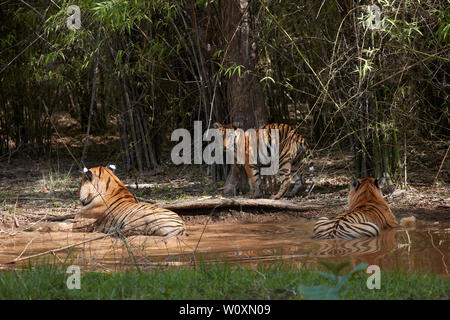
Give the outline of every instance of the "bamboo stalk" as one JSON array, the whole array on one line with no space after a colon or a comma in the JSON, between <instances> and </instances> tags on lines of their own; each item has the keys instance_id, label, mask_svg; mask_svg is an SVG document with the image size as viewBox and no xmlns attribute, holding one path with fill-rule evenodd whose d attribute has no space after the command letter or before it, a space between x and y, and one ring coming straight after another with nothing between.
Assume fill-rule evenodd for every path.
<instances>
[{"instance_id":1,"label":"bamboo stalk","mask_svg":"<svg viewBox=\"0 0 450 320\"><path fill-rule=\"evenodd\" d=\"M444 156L442 160L439 168L437 174L436 172L436 176L435 176L431 185L432 188L435 187L435 184L440 173L444 163L447 157L450 147L449 145Z\"/></svg>"},{"instance_id":2,"label":"bamboo stalk","mask_svg":"<svg viewBox=\"0 0 450 320\"><path fill-rule=\"evenodd\" d=\"M95 61L93 73L93 80L91 94L91 98L89 112L87 129L83 147L81 159L80 163L84 164L84 161L86 153L89 136L91 125L93 111L94 101L95 103L97 71L99 59L98 58L98 49L95 54ZM100 34L100 28L97 37L96 46L98 46Z\"/></svg>"},{"instance_id":3,"label":"bamboo stalk","mask_svg":"<svg viewBox=\"0 0 450 320\"><path fill-rule=\"evenodd\" d=\"M133 140L133 148L136 154L136 159L138 166L138 168L139 172L143 172L142 157L139 143L138 142L136 133L133 113L133 109L131 105L127 89L125 85L123 85L124 92L126 104L128 109L128 113L130 126Z\"/></svg>"},{"instance_id":4,"label":"bamboo stalk","mask_svg":"<svg viewBox=\"0 0 450 320\"><path fill-rule=\"evenodd\" d=\"M135 118L140 138L140 140L142 145L144 156L145 162L146 160L146 166L147 168L151 168L151 163L149 157L149 152L148 147L146 141L146 133L144 130L142 122L143 120L142 108L138 107L136 110L136 116L137 114L136 120Z\"/></svg>"},{"instance_id":5,"label":"bamboo stalk","mask_svg":"<svg viewBox=\"0 0 450 320\"><path fill-rule=\"evenodd\" d=\"M122 99L118 99L120 100L120 104L122 108L121 122L122 126L122 133L124 149L126 157L126 168L128 172L131 168L132 158L131 151L129 148L128 136L127 123L127 116L126 107Z\"/></svg>"},{"instance_id":6,"label":"bamboo stalk","mask_svg":"<svg viewBox=\"0 0 450 320\"><path fill-rule=\"evenodd\" d=\"M149 155L150 157L151 167L155 168L159 165L158 164L155 153L156 152L153 146L153 144L150 138L150 131L146 121L144 118L143 123L143 127L145 135L144 134L145 140L146 144L147 142Z\"/></svg>"},{"instance_id":7,"label":"bamboo stalk","mask_svg":"<svg viewBox=\"0 0 450 320\"><path fill-rule=\"evenodd\" d=\"M383 159L384 175L386 179L386 181L389 186L393 185L393 183L391 177L391 171L389 159L388 137L387 129L383 127L383 133L384 141L382 149L383 147Z\"/></svg>"},{"instance_id":8,"label":"bamboo stalk","mask_svg":"<svg viewBox=\"0 0 450 320\"><path fill-rule=\"evenodd\" d=\"M380 177L382 176L381 163L381 157L380 152L381 150L380 145L380 141L378 133L379 130L378 125L378 116L379 108L378 110L378 105L376 102L375 107L375 128L373 132L373 155L374 169L374 173L375 177Z\"/></svg>"},{"instance_id":9,"label":"bamboo stalk","mask_svg":"<svg viewBox=\"0 0 450 320\"><path fill-rule=\"evenodd\" d=\"M400 153L398 140L397 133L397 128L393 128L392 140L393 145L392 148L392 161L391 166L392 172L397 178L397 174L400 173L399 175L401 176L401 166Z\"/></svg>"}]
</instances>

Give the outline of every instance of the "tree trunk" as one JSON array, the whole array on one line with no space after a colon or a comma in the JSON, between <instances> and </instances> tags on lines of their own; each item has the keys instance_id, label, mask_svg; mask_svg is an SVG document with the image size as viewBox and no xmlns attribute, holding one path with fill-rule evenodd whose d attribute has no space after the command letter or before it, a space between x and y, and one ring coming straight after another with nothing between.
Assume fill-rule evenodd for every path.
<instances>
[{"instance_id":1,"label":"tree trunk","mask_svg":"<svg viewBox=\"0 0 450 320\"><path fill-rule=\"evenodd\" d=\"M240 128L245 130L262 126L267 122L263 94L263 89L254 73L254 69L257 57L256 48L256 43L252 39L252 31L250 23L250 15L249 0L224 0L220 4L222 14L221 18L222 30L224 30L225 56L226 67L240 67L240 72L235 71L228 80L227 85L227 97L229 109L230 120L238 124ZM225 183L224 194L235 193L239 184L243 189L243 184L246 180L246 175L244 170L236 165L233 165Z\"/></svg>"}]
</instances>

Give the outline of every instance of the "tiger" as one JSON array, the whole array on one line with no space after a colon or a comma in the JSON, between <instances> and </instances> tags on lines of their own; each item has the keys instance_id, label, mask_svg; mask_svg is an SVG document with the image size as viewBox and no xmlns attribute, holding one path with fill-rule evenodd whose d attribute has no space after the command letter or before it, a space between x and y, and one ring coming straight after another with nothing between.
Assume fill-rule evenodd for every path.
<instances>
[{"instance_id":1,"label":"tiger","mask_svg":"<svg viewBox=\"0 0 450 320\"><path fill-rule=\"evenodd\" d=\"M85 168L83 170L81 183L77 193L82 205L81 211L78 217L85 218L95 218L95 229L104 233L120 234L125 236L134 235L163 236L161 237L176 236L182 236L185 232L185 224L179 215L174 212L160 207L154 204L138 202L135 197L127 188L115 174L115 165L110 165L106 167L100 166L89 169Z\"/></svg>"},{"instance_id":2,"label":"tiger","mask_svg":"<svg viewBox=\"0 0 450 320\"><path fill-rule=\"evenodd\" d=\"M381 189L385 183L385 178L376 179L371 177L365 177L367 178L351 179L350 186L349 200L350 208L349 212L340 215L333 219L329 219L325 217L319 218L313 229L313 234L312 238L321 239L351 239L365 237L375 237L379 235L381 230L398 227L399 225L395 217L389 208L388 203L382 198Z\"/></svg>"},{"instance_id":3,"label":"tiger","mask_svg":"<svg viewBox=\"0 0 450 320\"><path fill-rule=\"evenodd\" d=\"M302 197L303 198L309 195L314 185L313 179L314 175L314 167L311 160L312 154L310 149L306 141L295 127L281 123L271 123L263 126L256 130L257 144L257 148L260 148L259 144L260 130L266 130L266 142L267 146L271 140L271 129L279 130L279 169L280 187L277 193L271 197L274 199L279 199L283 197L290 198L296 196L303 184L302 171L304 164L308 161L309 175L309 179ZM245 141L245 162L244 167L254 199L262 197L261 184L261 168L263 167L258 156L257 160L258 164L249 164L249 138L246 134ZM214 127L222 131L224 139L223 143L225 148L231 145L232 141L230 141L226 134L226 130L232 129L236 131L237 127L236 123L228 124L222 124L216 122ZM287 194L292 179L294 184L291 191ZM236 163L236 150L234 155Z\"/></svg>"}]
</instances>

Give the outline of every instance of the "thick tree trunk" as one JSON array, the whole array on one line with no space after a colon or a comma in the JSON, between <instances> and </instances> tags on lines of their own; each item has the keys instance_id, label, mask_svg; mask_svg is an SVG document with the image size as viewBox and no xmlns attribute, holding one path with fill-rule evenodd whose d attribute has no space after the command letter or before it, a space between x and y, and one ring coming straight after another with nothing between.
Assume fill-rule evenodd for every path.
<instances>
[{"instance_id":1,"label":"thick tree trunk","mask_svg":"<svg viewBox=\"0 0 450 320\"><path fill-rule=\"evenodd\" d=\"M232 66L240 68L240 72L235 71L228 81L227 86L227 96L230 120L238 124L240 128L246 130L250 128L256 128L266 123L266 112L264 103L263 90L254 72L257 54L256 49L256 43L252 39L252 32L250 20L249 0L227 0L221 2L222 21L226 46L225 50L226 58L226 66L230 67ZM243 169L235 165L233 165L225 183L224 193L227 194L235 193L239 184L243 190L243 184L247 179Z\"/></svg>"}]
</instances>

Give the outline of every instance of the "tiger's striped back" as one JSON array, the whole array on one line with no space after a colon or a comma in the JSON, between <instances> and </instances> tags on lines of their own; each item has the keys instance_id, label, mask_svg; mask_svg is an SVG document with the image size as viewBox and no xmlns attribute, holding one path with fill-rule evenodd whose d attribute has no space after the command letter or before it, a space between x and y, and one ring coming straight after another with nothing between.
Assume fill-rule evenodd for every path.
<instances>
[{"instance_id":1,"label":"tiger's striped back","mask_svg":"<svg viewBox=\"0 0 450 320\"><path fill-rule=\"evenodd\" d=\"M279 167L278 174L281 181L281 185L278 192L273 198L278 199L286 195L286 197L292 197L296 195L303 184L302 171L304 167L308 166L309 179L305 191L302 196L305 197L310 193L313 187L314 168L311 159L311 152L306 141L295 127L281 123L272 123L261 127L256 130L257 146L258 150L261 147L259 141L260 137L265 137L265 144L271 146L272 130L278 130L279 134L279 147L278 151L279 159ZM261 184L261 168L264 167L259 158L257 164L251 164L249 160L249 138L246 134L245 149L246 154L244 167L251 187L255 197L262 197ZM225 125L216 123L216 127L224 132L224 147L227 147L228 143L225 132L226 129L237 129L234 126L229 124ZM292 178L294 185L291 192L287 193ZM265 130L267 135L260 135L260 130ZM235 163L237 163L236 158L236 151L235 154Z\"/></svg>"},{"instance_id":2,"label":"tiger's striped back","mask_svg":"<svg viewBox=\"0 0 450 320\"><path fill-rule=\"evenodd\" d=\"M333 219L329 219L325 217L320 218L316 223L313 229L313 238L332 239L338 238L345 239L352 239L362 237L373 237L378 236L383 229L398 227L398 223L395 217L390 210L386 202L381 196L380 186L384 179L363 178L356 180L352 180L349 198L350 202L350 211L339 216Z\"/></svg>"},{"instance_id":3,"label":"tiger's striped back","mask_svg":"<svg viewBox=\"0 0 450 320\"><path fill-rule=\"evenodd\" d=\"M158 207L157 205L145 203L135 203L124 201L117 204L111 211L107 211L105 215L97 222L98 230L105 233L114 232L122 233L126 236L136 234L165 236L174 235L182 235L185 231L183 222L177 214L169 210Z\"/></svg>"},{"instance_id":4,"label":"tiger's striped back","mask_svg":"<svg viewBox=\"0 0 450 320\"><path fill-rule=\"evenodd\" d=\"M139 234L144 235L170 236L181 235L185 232L184 222L176 213L153 204L143 203L139 203L133 195L113 172L109 169L105 167L96 167L89 170L85 169L79 191L78 191L80 199L83 205L81 215L83 217L89 217L96 218L96 229L101 232L122 234L126 236Z\"/></svg>"}]
</instances>

